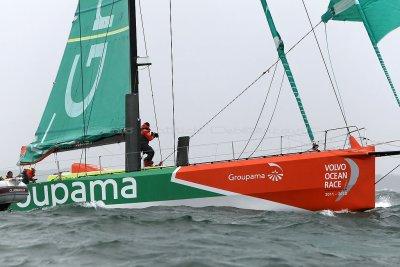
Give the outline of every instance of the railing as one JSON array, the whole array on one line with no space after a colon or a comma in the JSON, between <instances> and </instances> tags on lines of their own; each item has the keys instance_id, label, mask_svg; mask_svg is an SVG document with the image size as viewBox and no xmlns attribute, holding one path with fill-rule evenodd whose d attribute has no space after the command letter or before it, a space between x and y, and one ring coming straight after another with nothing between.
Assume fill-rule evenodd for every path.
<instances>
[{"instance_id":1,"label":"railing","mask_svg":"<svg viewBox=\"0 0 400 267\"><path fill-rule=\"evenodd\" d=\"M244 140L203 144L192 144L189 148L189 160L191 164L221 161L230 161L239 159L245 159L251 157L256 157L287 154L303 152L312 150L312 145L309 141L306 133L272 136L261 139ZM350 134L356 135L361 144L366 145L366 132L364 128L359 129L355 126L350 126L319 131L315 133L316 141L320 150L325 150L342 149L348 146L348 138ZM37 173L39 180L46 180L49 175L58 174L69 171L71 164L78 162L85 163L85 160L82 156L82 154L77 154L67 159L64 153L63 156L55 154L53 157L48 158L37 166L38 171ZM111 151L102 155L88 153L86 159L86 163L97 165L101 168L108 169L123 170L124 168L126 154ZM172 156L163 162L163 166L175 166L174 157ZM174 149L170 148L161 150L163 155L173 155ZM13 170L16 176L21 170L14 167ZM159 150L155 154L157 160L160 150ZM246 151L243 151L243 147L247 147ZM261 143L257 150L254 149ZM250 143L246 146L247 141Z\"/></svg>"},{"instance_id":2,"label":"railing","mask_svg":"<svg viewBox=\"0 0 400 267\"><path fill-rule=\"evenodd\" d=\"M192 145L190 147L190 163L197 163L227 160L244 159L252 157L279 155L303 152L312 150L312 144L308 141L308 137L306 133L300 134L284 135L268 137L262 140L258 139L236 141L224 142L210 144ZM316 142L319 146L320 150L342 149L348 146L348 138L350 134L356 134L361 143L364 144L366 139L363 135L366 132L364 128L360 129L355 126L336 128L318 132L316 134ZM259 149L255 150L250 148L255 147L261 142L262 144ZM248 149L245 151L242 150L246 145L249 141Z\"/></svg>"}]
</instances>

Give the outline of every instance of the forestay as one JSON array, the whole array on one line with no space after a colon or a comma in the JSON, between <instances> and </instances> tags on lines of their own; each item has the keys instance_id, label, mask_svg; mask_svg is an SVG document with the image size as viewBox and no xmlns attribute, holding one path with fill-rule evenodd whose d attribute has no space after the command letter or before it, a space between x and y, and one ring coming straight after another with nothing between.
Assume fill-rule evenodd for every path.
<instances>
[{"instance_id":1,"label":"forestay","mask_svg":"<svg viewBox=\"0 0 400 267\"><path fill-rule=\"evenodd\" d=\"M130 91L129 56L129 34L127 0L80 0L76 14L72 24L72 28L57 76L45 110L35 135L35 140L26 149L20 160L20 164L31 164L39 161L53 152L80 148L83 144L91 146L123 135L125 124L125 95Z\"/></svg>"}]
</instances>

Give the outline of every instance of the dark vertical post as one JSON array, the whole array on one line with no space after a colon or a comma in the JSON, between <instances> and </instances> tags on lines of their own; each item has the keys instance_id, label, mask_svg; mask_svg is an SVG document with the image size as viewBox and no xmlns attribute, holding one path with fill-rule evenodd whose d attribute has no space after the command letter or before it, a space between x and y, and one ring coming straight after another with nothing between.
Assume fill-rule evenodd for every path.
<instances>
[{"instance_id":1,"label":"dark vertical post","mask_svg":"<svg viewBox=\"0 0 400 267\"><path fill-rule=\"evenodd\" d=\"M137 47L137 38L136 15L136 0L128 0L129 25L130 43L130 66L131 88L131 93L126 96L126 120L125 125L126 129L125 142L125 149L126 157L125 168L127 172L137 171L141 171L140 139L140 123L141 125L139 106L139 82L137 58L138 58Z\"/></svg>"},{"instance_id":2,"label":"dark vertical post","mask_svg":"<svg viewBox=\"0 0 400 267\"><path fill-rule=\"evenodd\" d=\"M232 150L233 158L231 159L235 160L235 152L234 143L232 140Z\"/></svg>"},{"instance_id":3,"label":"dark vertical post","mask_svg":"<svg viewBox=\"0 0 400 267\"><path fill-rule=\"evenodd\" d=\"M183 137L179 137L178 140L177 156L177 160L176 163L177 167L184 166L188 166L189 164L189 152L190 138L189 136L185 136Z\"/></svg>"}]
</instances>

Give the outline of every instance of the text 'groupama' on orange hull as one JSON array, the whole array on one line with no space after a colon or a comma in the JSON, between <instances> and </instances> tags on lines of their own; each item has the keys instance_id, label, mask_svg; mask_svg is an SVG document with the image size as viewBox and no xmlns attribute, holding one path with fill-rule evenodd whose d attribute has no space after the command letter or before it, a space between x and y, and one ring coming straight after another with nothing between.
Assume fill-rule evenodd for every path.
<instances>
[{"instance_id":1,"label":"text 'groupama' on orange hull","mask_svg":"<svg viewBox=\"0 0 400 267\"><path fill-rule=\"evenodd\" d=\"M217 163L196 165L180 168L174 173L173 181L179 183L201 189L226 195L240 195L275 203L290 207L298 208L311 211L328 210L339 211L344 210L357 211L375 208L375 157L369 154L375 150L374 146L362 147L352 142L352 148L343 150L336 150L319 152L315 151L296 154Z\"/></svg>"}]
</instances>

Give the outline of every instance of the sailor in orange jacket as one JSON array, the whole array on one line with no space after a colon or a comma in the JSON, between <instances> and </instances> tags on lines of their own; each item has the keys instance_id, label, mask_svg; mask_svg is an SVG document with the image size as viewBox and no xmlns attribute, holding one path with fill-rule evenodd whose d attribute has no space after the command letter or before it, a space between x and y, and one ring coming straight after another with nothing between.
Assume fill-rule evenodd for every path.
<instances>
[{"instance_id":1,"label":"sailor in orange jacket","mask_svg":"<svg viewBox=\"0 0 400 267\"><path fill-rule=\"evenodd\" d=\"M22 182L26 184L26 185L30 183L36 183L36 177L35 179L36 171L34 168L30 168L28 169L24 169L20 176L23 178Z\"/></svg>"},{"instance_id":2,"label":"sailor in orange jacket","mask_svg":"<svg viewBox=\"0 0 400 267\"><path fill-rule=\"evenodd\" d=\"M142 152L147 155L144 159L144 167L149 167L153 166L154 162L152 161L155 153L153 149L148 143L154 139L159 137L158 133L153 133L150 128L150 124L146 121L141 127L141 145L140 143L141 148L141 152Z\"/></svg>"}]
</instances>

